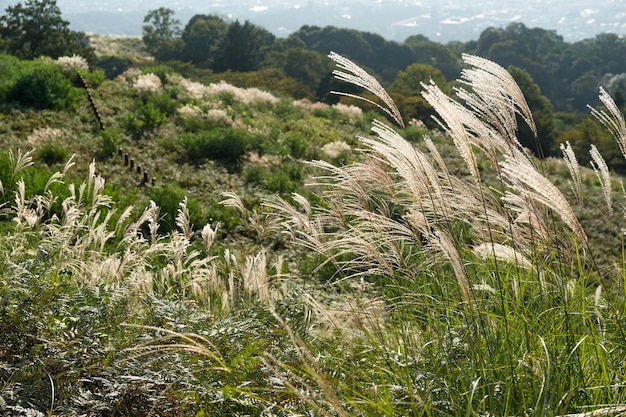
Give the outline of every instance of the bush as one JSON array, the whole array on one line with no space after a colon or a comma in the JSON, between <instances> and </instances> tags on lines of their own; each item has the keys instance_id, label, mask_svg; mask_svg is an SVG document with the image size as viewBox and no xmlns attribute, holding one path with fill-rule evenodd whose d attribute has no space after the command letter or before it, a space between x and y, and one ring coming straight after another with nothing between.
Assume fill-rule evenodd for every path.
<instances>
[{"instance_id":1,"label":"bush","mask_svg":"<svg viewBox=\"0 0 626 417\"><path fill-rule=\"evenodd\" d=\"M54 141L49 141L40 145L38 149L36 150L35 155L37 159L42 161L49 166L56 164L66 163L69 154L67 150L63 145L64 144Z\"/></svg>"},{"instance_id":2,"label":"bush","mask_svg":"<svg viewBox=\"0 0 626 417\"><path fill-rule=\"evenodd\" d=\"M161 110L162 104L157 100L153 101L142 97L141 99L137 100L134 108L136 112L127 114L123 123L124 127L130 135L136 139L142 138L145 135L152 132L162 125L167 122L167 114Z\"/></svg>"},{"instance_id":3,"label":"bush","mask_svg":"<svg viewBox=\"0 0 626 417\"><path fill-rule=\"evenodd\" d=\"M43 65L39 64L34 66L32 69L19 78L10 90L8 94L8 99L17 102L22 105L41 109L61 110L74 107L78 101L79 91L72 84L69 79L64 76L61 69L56 65L49 64Z\"/></svg>"},{"instance_id":4,"label":"bush","mask_svg":"<svg viewBox=\"0 0 626 417\"><path fill-rule=\"evenodd\" d=\"M126 57L107 55L108 56L103 56L98 59L96 66L103 70L105 75L107 79L112 79L120 75L133 66L133 61L131 57Z\"/></svg>"},{"instance_id":5,"label":"bush","mask_svg":"<svg viewBox=\"0 0 626 417\"><path fill-rule=\"evenodd\" d=\"M96 157L100 160L106 160L114 156L118 149L119 144L121 141L121 136L119 132L115 130L109 129L102 131L98 138L96 153Z\"/></svg>"},{"instance_id":6,"label":"bush","mask_svg":"<svg viewBox=\"0 0 626 417\"><path fill-rule=\"evenodd\" d=\"M305 171L302 163L295 161L285 161L279 165L273 165L269 168L261 165L250 165L245 168L243 175L246 183L259 185L270 191L283 195L287 195L297 191L301 188L302 181Z\"/></svg>"},{"instance_id":7,"label":"bush","mask_svg":"<svg viewBox=\"0 0 626 417\"><path fill-rule=\"evenodd\" d=\"M196 133L187 133L181 138L181 142L188 155L189 160L196 163L202 160L207 159L215 160L226 164L231 168L238 168L243 158L249 150L256 148L258 143L262 141L261 137L248 132L244 130L229 127L227 128L218 128L207 131L200 131Z\"/></svg>"}]
</instances>

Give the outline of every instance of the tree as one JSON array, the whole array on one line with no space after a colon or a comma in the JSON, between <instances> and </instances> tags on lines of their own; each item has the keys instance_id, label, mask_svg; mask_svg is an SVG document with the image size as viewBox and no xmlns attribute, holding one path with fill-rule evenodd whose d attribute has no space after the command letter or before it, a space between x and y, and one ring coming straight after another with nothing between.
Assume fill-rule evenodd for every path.
<instances>
[{"instance_id":1,"label":"tree","mask_svg":"<svg viewBox=\"0 0 626 417\"><path fill-rule=\"evenodd\" d=\"M182 34L182 39L184 43L184 48L182 54L182 60L190 62L198 67L207 68L211 68L216 59L224 39L228 30L228 23L218 16L214 15L201 15L199 14L192 17L185 27Z\"/></svg>"},{"instance_id":2,"label":"tree","mask_svg":"<svg viewBox=\"0 0 626 417\"><path fill-rule=\"evenodd\" d=\"M260 69L265 63L269 52L275 40L275 36L265 29L246 21L242 25L238 20L230 24L230 25L220 48L220 52L212 67L216 72L223 72L228 70L237 71L252 71Z\"/></svg>"},{"instance_id":3,"label":"tree","mask_svg":"<svg viewBox=\"0 0 626 417\"><path fill-rule=\"evenodd\" d=\"M81 32L74 32L69 29L69 22L63 19L60 10L56 4L56 0L27 0L26 2L7 7L4 15L0 17L0 35L4 41L4 48L6 52L24 59L32 59L44 55L56 58L66 55L79 54L84 56L93 54L93 50L80 44Z\"/></svg>"},{"instance_id":4,"label":"tree","mask_svg":"<svg viewBox=\"0 0 626 417\"><path fill-rule=\"evenodd\" d=\"M301 47L292 47L282 51L274 53L272 57L272 65L283 70L289 76L306 84L313 92L317 90L324 76L332 72L332 63L326 56L316 51L311 51Z\"/></svg>"},{"instance_id":5,"label":"tree","mask_svg":"<svg viewBox=\"0 0 626 417\"><path fill-rule=\"evenodd\" d=\"M144 23L149 23L143 26L143 40L149 53L159 60L163 60L174 59L179 48L182 48L182 42L179 37L181 33L180 27L181 23L178 19L173 18L175 13L172 9L162 7L149 11L144 18Z\"/></svg>"},{"instance_id":6,"label":"tree","mask_svg":"<svg viewBox=\"0 0 626 417\"><path fill-rule=\"evenodd\" d=\"M405 118L421 120L429 127L436 127L437 125L432 118L435 114L434 110L422 96L421 94L423 90L421 83L427 84L432 80L445 94L450 94L452 90L442 72L438 69L432 66L425 64L410 64L404 71L400 71L393 83L389 86L388 90L398 105Z\"/></svg>"}]
</instances>

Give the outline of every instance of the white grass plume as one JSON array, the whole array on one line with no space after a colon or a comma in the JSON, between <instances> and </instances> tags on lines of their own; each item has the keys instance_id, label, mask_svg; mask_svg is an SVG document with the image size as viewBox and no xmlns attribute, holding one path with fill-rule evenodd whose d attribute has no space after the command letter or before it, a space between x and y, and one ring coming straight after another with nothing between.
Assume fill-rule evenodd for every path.
<instances>
[{"instance_id":1,"label":"white grass plume","mask_svg":"<svg viewBox=\"0 0 626 417\"><path fill-rule=\"evenodd\" d=\"M593 169L601 185L607 206L608 210L608 215L611 216L613 212L612 201L611 179L609 170L607 164L595 145L592 144L590 149L591 163Z\"/></svg>"},{"instance_id":2,"label":"white grass plume","mask_svg":"<svg viewBox=\"0 0 626 417\"><path fill-rule=\"evenodd\" d=\"M495 124L504 137L511 139L516 138L517 124L515 114L519 114L536 136L537 132L533 117L521 90L509 72L505 69L492 61L474 55L462 54L463 61L473 67L464 69L461 76L461 82L467 83L480 99L471 103L474 108L489 118L486 119Z\"/></svg>"},{"instance_id":3,"label":"white grass plume","mask_svg":"<svg viewBox=\"0 0 626 417\"><path fill-rule=\"evenodd\" d=\"M396 105L389 95L376 79L350 60L332 51L329 55L330 60L335 61L339 69L333 71L333 74L337 79L342 80L363 88L372 93L377 97L383 101L385 107L373 101L360 96L347 93L332 91L333 94L342 95L359 99L374 105L390 116L399 126L404 127L404 123L401 115Z\"/></svg>"},{"instance_id":4,"label":"white grass plume","mask_svg":"<svg viewBox=\"0 0 626 417\"><path fill-rule=\"evenodd\" d=\"M588 239L586 234L568 202L557 187L544 176L535 169L528 159L518 151L516 155L508 157L501 163L503 179L507 180L513 190L528 199L527 203L532 206L533 202L537 202L551 209L560 216L565 223L582 241L586 243ZM535 212L535 207L528 207L529 212Z\"/></svg>"},{"instance_id":5,"label":"white grass plume","mask_svg":"<svg viewBox=\"0 0 626 417\"><path fill-rule=\"evenodd\" d=\"M598 110L589 106L592 115L598 119L610 132L617 142L624 157L626 158L626 126L623 114L609 94L600 86L600 93L599 97L601 101L607 109L608 113L603 110Z\"/></svg>"},{"instance_id":6,"label":"white grass plume","mask_svg":"<svg viewBox=\"0 0 626 417\"><path fill-rule=\"evenodd\" d=\"M576 155L568 140L567 142L560 144L560 148L563 154L563 159L565 162L572 178L570 185L575 197L578 203L582 208L583 202L583 193L581 177L580 168Z\"/></svg>"}]
</instances>

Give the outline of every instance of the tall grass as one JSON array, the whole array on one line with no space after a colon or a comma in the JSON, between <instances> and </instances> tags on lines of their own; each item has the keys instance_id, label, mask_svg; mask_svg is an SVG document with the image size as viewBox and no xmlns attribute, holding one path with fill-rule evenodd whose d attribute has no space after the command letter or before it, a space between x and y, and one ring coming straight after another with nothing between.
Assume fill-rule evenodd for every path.
<instances>
[{"instance_id":1,"label":"tall grass","mask_svg":"<svg viewBox=\"0 0 626 417\"><path fill-rule=\"evenodd\" d=\"M83 183L73 183L68 177L73 158L34 193L28 186L33 153L9 153L1 170L3 238L0 242L0 361L0 390L0 404L7 396L15 412L20 391L26 405L33 397L22 385L46 392L35 406L54 415L60 404L75 403L73 410L98 410L103 415L279 415L370 416L427 415L480 416L562 415L567 416L616 415L626 413L626 329L623 261L613 264L609 277L597 260L601 251L578 213L587 200L589 178L596 179L608 213L621 210L609 168L595 148L591 148L594 172L581 168L569 144L563 144L563 171L571 173L572 202L549 176L551 162L539 161L522 148L517 137L518 117L536 131L528 105L509 73L493 63L470 55L452 98L431 83L424 83L424 96L436 112L444 137L427 137L416 146L402 138L403 120L396 106L377 81L344 57L330 54L338 64L337 77L373 92L388 120L374 120L371 135L358 138L363 151L357 161L338 166L325 161L311 161L313 198L294 193L290 198L275 197L250 210L239 195L227 191L221 203L243 215L242 234L257 239L256 244L298 245L272 261L272 247L259 251L235 241L231 246L219 241L221 224L193 225L188 199L180 201L172 230L163 233L161 210L153 200L144 208L116 207L93 163ZM599 92L606 109L591 110L623 147L626 139L623 115L604 91ZM221 85L222 100L237 93ZM450 142L457 152L452 158L443 150ZM309 268L297 272L294 264Z\"/></svg>"},{"instance_id":2,"label":"tall grass","mask_svg":"<svg viewBox=\"0 0 626 417\"><path fill-rule=\"evenodd\" d=\"M454 98L446 96L435 84L425 82L423 95L438 114L435 118L465 163L465 170L449 169L433 141L426 137L426 151L407 142L388 122L374 121L372 137L360 137L366 159L340 168L318 160L310 163L322 173L313 184L321 190L321 203L315 206L296 194L296 206L278 198L266 205L277 213L293 240L336 266L336 285L365 279L384 302L386 314L384 325L358 327L358 333L338 328L332 355L314 343L305 348L297 338L293 343L308 353L301 358L307 376L290 381L292 389L326 415L598 415L623 413L626 394L623 377L625 364L623 270L619 267L611 278L612 290L600 285L593 255L602 247L591 247L587 234L569 201L544 173L543 164L522 148L517 137L517 115L536 133L532 115L518 86L506 70L487 60L465 54L463 72ZM398 110L377 81L341 55L329 55L340 67L336 75L377 95L380 106L393 122L403 127ZM623 145L624 117L604 91L600 96L609 111L592 110ZM609 210L613 210L609 171L600 154L592 147L593 161ZM569 147L564 146L565 159L572 174L578 204L583 204L578 165Z\"/></svg>"}]
</instances>

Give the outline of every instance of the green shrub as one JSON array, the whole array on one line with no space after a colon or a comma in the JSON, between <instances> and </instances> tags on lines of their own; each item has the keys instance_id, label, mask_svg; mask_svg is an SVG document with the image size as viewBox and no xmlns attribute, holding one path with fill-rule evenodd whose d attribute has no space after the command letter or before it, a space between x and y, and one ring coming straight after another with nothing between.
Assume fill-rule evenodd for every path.
<instances>
[{"instance_id":1,"label":"green shrub","mask_svg":"<svg viewBox=\"0 0 626 417\"><path fill-rule=\"evenodd\" d=\"M152 101L140 99L136 101L134 112L128 113L124 119L123 125L126 130L133 138L138 139L152 132L167 121L167 115L158 108Z\"/></svg>"},{"instance_id":2,"label":"green shrub","mask_svg":"<svg viewBox=\"0 0 626 417\"><path fill-rule=\"evenodd\" d=\"M96 69L88 72L81 71L81 74L87 83L90 89L96 89L106 80L106 76L104 70L100 69Z\"/></svg>"},{"instance_id":3,"label":"green shrub","mask_svg":"<svg viewBox=\"0 0 626 417\"><path fill-rule=\"evenodd\" d=\"M19 77L8 93L8 99L16 102L22 105L42 109L61 110L74 107L80 97L79 92L64 75L59 67L53 64L35 64L31 70Z\"/></svg>"},{"instance_id":4,"label":"green shrub","mask_svg":"<svg viewBox=\"0 0 626 417\"><path fill-rule=\"evenodd\" d=\"M98 136L96 153L96 157L100 160L106 160L114 156L118 149L119 145L121 141L121 136L119 132L115 130L108 129L101 132Z\"/></svg>"},{"instance_id":5,"label":"green shrub","mask_svg":"<svg viewBox=\"0 0 626 417\"><path fill-rule=\"evenodd\" d=\"M189 160L196 162L206 159L216 160L226 164L231 168L238 168L244 156L249 150L253 150L262 138L244 130L229 127L227 128L217 128L207 131L200 131L196 133L188 133L182 136L181 143L188 155Z\"/></svg>"},{"instance_id":6,"label":"green shrub","mask_svg":"<svg viewBox=\"0 0 626 417\"><path fill-rule=\"evenodd\" d=\"M99 58L96 64L97 67L103 70L105 75L107 79L112 79L120 75L133 66L133 59L129 57L123 57L115 55L106 55Z\"/></svg>"},{"instance_id":7,"label":"green shrub","mask_svg":"<svg viewBox=\"0 0 626 417\"><path fill-rule=\"evenodd\" d=\"M68 160L69 153L63 144L56 141L48 141L41 144L37 149L35 153L35 157L39 160L50 166L56 164L64 163Z\"/></svg>"},{"instance_id":8,"label":"green shrub","mask_svg":"<svg viewBox=\"0 0 626 417\"><path fill-rule=\"evenodd\" d=\"M12 55L0 54L0 74L3 74L0 78L0 97L5 97L11 90L14 84L22 74L24 65L21 60Z\"/></svg>"},{"instance_id":9,"label":"green shrub","mask_svg":"<svg viewBox=\"0 0 626 417\"><path fill-rule=\"evenodd\" d=\"M284 144L288 151L291 156L297 159L309 159L311 154L309 150L309 146L304 136L298 133L294 133L287 136L284 140Z\"/></svg>"},{"instance_id":10,"label":"green shrub","mask_svg":"<svg viewBox=\"0 0 626 417\"><path fill-rule=\"evenodd\" d=\"M245 168L243 173L244 181L249 184L255 184L263 187L272 192L283 195L287 195L300 189L305 172L303 164L297 161L284 161L279 165L274 165L267 167L260 165L250 165Z\"/></svg>"}]
</instances>

